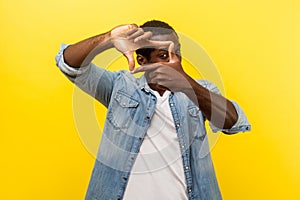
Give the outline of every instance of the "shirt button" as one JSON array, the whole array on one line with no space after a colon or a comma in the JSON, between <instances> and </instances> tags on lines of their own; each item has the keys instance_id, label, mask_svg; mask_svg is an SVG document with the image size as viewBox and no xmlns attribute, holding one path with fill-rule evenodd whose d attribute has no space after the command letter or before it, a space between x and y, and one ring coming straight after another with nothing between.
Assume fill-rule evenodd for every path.
<instances>
[{"instance_id":1,"label":"shirt button","mask_svg":"<svg viewBox=\"0 0 300 200\"><path fill-rule=\"evenodd\" d=\"M180 124L176 124L177 127L180 127Z\"/></svg>"},{"instance_id":2,"label":"shirt button","mask_svg":"<svg viewBox=\"0 0 300 200\"><path fill-rule=\"evenodd\" d=\"M184 148L186 146L183 145L180 147Z\"/></svg>"},{"instance_id":3,"label":"shirt button","mask_svg":"<svg viewBox=\"0 0 300 200\"><path fill-rule=\"evenodd\" d=\"M123 106L127 105L125 104L127 103L122 103Z\"/></svg>"},{"instance_id":4,"label":"shirt button","mask_svg":"<svg viewBox=\"0 0 300 200\"><path fill-rule=\"evenodd\" d=\"M171 103L170 106L173 107L174 105L174 103Z\"/></svg>"},{"instance_id":5,"label":"shirt button","mask_svg":"<svg viewBox=\"0 0 300 200\"><path fill-rule=\"evenodd\" d=\"M192 192L192 190L190 189L187 191Z\"/></svg>"},{"instance_id":6,"label":"shirt button","mask_svg":"<svg viewBox=\"0 0 300 200\"><path fill-rule=\"evenodd\" d=\"M185 167L187 171L189 168L187 165L186 167Z\"/></svg>"}]
</instances>

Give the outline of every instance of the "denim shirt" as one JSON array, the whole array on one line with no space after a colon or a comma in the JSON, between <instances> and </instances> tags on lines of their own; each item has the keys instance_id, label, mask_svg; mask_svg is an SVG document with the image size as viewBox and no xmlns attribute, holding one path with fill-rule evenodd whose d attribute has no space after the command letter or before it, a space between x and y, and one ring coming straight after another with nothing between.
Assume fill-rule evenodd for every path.
<instances>
[{"instance_id":1,"label":"denim shirt","mask_svg":"<svg viewBox=\"0 0 300 200\"><path fill-rule=\"evenodd\" d=\"M86 195L85 199L90 200L112 200L123 199L124 194L131 170L148 128L156 105L156 97L151 91L144 76L140 78L136 78L127 71L123 70L116 72L111 72L98 67L93 64L79 68L73 68L69 66L64 62L63 51L68 45L62 45L60 50L56 57L56 61L57 65L64 74L81 89L96 99L108 108L102 138ZM189 200L213 200L222 199L216 178L212 161L209 151L208 138L206 137L205 118L199 108L184 94L180 92L172 92L169 98L169 103L175 126L181 152L187 188L187 192ZM221 129L216 127L210 123L211 127L214 132L221 131L232 133L249 131L251 127L245 115L241 109L236 103L232 101L238 114L238 119L235 125L229 129ZM213 84L205 80L201 80L197 82L209 90L213 92L219 93L217 87ZM208 152L204 154L200 152Z\"/></svg>"}]
</instances>

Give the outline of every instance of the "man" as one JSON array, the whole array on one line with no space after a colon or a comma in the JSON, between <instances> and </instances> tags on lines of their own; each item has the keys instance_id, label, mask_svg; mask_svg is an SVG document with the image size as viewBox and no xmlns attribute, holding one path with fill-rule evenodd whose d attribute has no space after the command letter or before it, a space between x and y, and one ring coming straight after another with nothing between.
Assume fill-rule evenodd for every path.
<instances>
[{"instance_id":1,"label":"man","mask_svg":"<svg viewBox=\"0 0 300 200\"><path fill-rule=\"evenodd\" d=\"M184 72L181 63L180 44L176 33L173 28L166 23L156 20L147 22L139 28L134 24L118 26L107 32L69 46L63 45L56 58L57 65L67 77L83 90L97 99L108 108L102 139L86 196L88 200L124 199L129 200L140 199L144 200L157 199L197 199L221 199L221 197L209 151L204 122L207 118L214 132L219 131L229 134L250 130L250 125L242 110L236 103L221 96L216 86L205 80L196 81ZM120 51L128 60L130 72L125 70L117 72L111 72L90 63L96 55L108 49L113 47ZM135 69L133 54L136 50L139 67ZM141 78L136 78L132 75L139 72L145 72ZM208 151L207 155L199 155L203 149Z\"/></svg>"}]
</instances>

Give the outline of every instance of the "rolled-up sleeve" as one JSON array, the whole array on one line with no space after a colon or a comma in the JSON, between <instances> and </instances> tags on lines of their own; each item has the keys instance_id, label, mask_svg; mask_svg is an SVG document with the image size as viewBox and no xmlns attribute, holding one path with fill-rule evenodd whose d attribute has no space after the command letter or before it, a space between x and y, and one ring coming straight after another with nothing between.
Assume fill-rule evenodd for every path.
<instances>
[{"instance_id":1,"label":"rolled-up sleeve","mask_svg":"<svg viewBox=\"0 0 300 200\"><path fill-rule=\"evenodd\" d=\"M220 131L228 133L234 133L250 131L251 130L251 126L245 114L239 105L235 102L231 100L230 100L234 106L238 115L238 119L236 123L229 129L225 129L219 128L213 125L211 122L209 123L211 128L213 132L218 132Z\"/></svg>"},{"instance_id":2,"label":"rolled-up sleeve","mask_svg":"<svg viewBox=\"0 0 300 200\"><path fill-rule=\"evenodd\" d=\"M233 104L238 115L238 119L234 125L229 129L224 129L216 127L212 122L209 122L209 124L213 132L217 132L234 133L250 131L251 130L251 126L243 110L242 109L235 101L231 100L230 100L232 104ZM204 80L201 80L197 82L212 92L222 95L221 94L219 90L216 85L208 81Z\"/></svg>"},{"instance_id":3,"label":"rolled-up sleeve","mask_svg":"<svg viewBox=\"0 0 300 200\"><path fill-rule=\"evenodd\" d=\"M106 70L91 63L85 66L79 68L75 68L70 66L66 63L65 63L63 54L64 50L69 46L65 44L62 44L58 53L55 58L56 64L62 73L71 81L77 86L85 92L96 99L100 101L103 105L108 106L113 88L114 82L118 73L116 72L111 72Z\"/></svg>"},{"instance_id":4,"label":"rolled-up sleeve","mask_svg":"<svg viewBox=\"0 0 300 200\"><path fill-rule=\"evenodd\" d=\"M60 49L55 58L56 62L56 64L62 72L68 76L72 77L76 77L76 76L84 73L89 69L90 65L84 66L77 68L71 67L65 63L63 54L64 50L70 45L65 44L61 44Z\"/></svg>"}]
</instances>

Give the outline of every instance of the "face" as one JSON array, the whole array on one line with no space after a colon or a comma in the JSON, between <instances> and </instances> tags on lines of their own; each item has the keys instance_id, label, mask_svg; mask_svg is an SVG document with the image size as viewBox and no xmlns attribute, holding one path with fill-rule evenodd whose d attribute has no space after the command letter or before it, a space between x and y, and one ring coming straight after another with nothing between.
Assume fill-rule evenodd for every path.
<instances>
[{"instance_id":1,"label":"face","mask_svg":"<svg viewBox=\"0 0 300 200\"><path fill-rule=\"evenodd\" d=\"M145 57L141 56L143 62L142 62L138 64L143 64L161 62L169 62L169 57L168 46L163 46L151 52L150 57L150 58L148 61ZM157 35L156 35L150 38L150 40L161 41L172 41L174 44L174 52L171 53L176 55L181 62L180 46L180 42L179 44L178 38L175 33L171 33L173 34Z\"/></svg>"},{"instance_id":2,"label":"face","mask_svg":"<svg viewBox=\"0 0 300 200\"><path fill-rule=\"evenodd\" d=\"M163 46L156 49L150 53L150 58L149 60L143 56L142 55L138 55L137 60L138 58L138 63L141 65L151 63L164 62L168 62L170 61L168 49L170 47L166 46ZM167 65L177 70L182 70L181 62L180 45L177 35L174 33L171 34L159 35L153 36L149 39L151 40L160 41L172 41L174 44L174 48L172 54L178 58L179 62L179 64L177 61L175 66L173 62L172 65ZM152 81L147 80L150 87L154 90L158 91L161 96L167 88L163 86L156 84L150 82ZM145 73L146 79L147 78L150 72L146 71Z\"/></svg>"}]
</instances>

